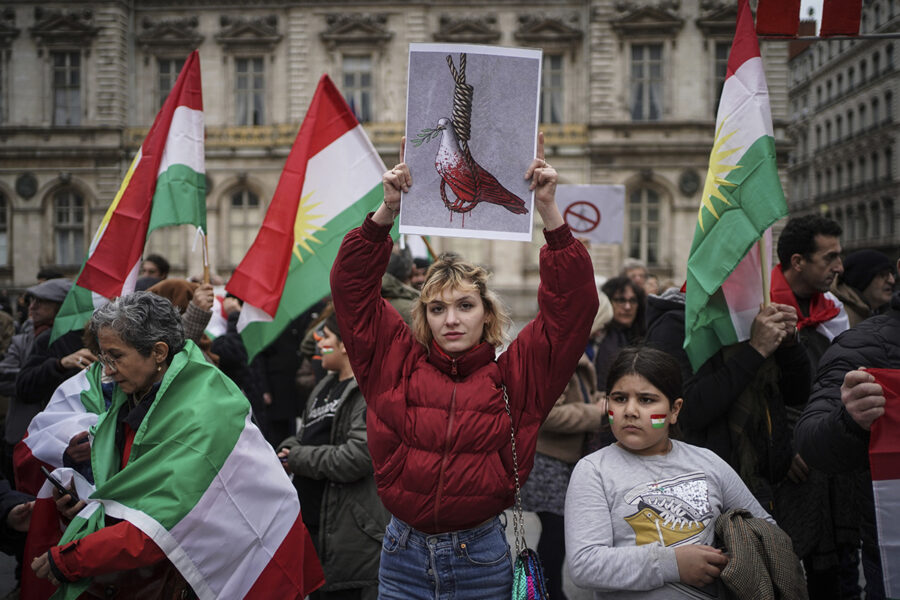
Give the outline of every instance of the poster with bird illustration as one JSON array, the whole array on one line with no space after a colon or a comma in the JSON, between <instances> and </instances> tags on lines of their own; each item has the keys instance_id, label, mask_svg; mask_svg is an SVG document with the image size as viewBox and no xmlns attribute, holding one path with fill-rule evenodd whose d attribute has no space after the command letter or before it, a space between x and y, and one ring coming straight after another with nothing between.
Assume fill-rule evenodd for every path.
<instances>
[{"instance_id":1,"label":"poster with bird illustration","mask_svg":"<svg viewBox=\"0 0 900 600\"><path fill-rule=\"evenodd\" d=\"M405 158L414 183L402 197L399 232L423 235L531 241L533 216L533 193L523 176L536 154L542 52L538 50L455 44L410 44Z\"/></svg>"}]
</instances>

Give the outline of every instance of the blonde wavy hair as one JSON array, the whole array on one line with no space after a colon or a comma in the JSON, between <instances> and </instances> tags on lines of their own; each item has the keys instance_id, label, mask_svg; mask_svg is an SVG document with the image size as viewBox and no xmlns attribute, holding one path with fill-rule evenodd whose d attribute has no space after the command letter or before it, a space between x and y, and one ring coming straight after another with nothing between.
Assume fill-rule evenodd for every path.
<instances>
[{"instance_id":1,"label":"blonde wavy hair","mask_svg":"<svg viewBox=\"0 0 900 600\"><path fill-rule=\"evenodd\" d=\"M433 335L427 320L427 304L442 296L445 291L457 289L464 290L477 290L484 306L485 320L482 340L497 348L507 341L507 331L512 323L507 310L495 293L487 289L487 281L490 275L485 269L465 261L458 255L445 252L429 268L419 297L412 309L412 331L415 338L430 350Z\"/></svg>"}]
</instances>

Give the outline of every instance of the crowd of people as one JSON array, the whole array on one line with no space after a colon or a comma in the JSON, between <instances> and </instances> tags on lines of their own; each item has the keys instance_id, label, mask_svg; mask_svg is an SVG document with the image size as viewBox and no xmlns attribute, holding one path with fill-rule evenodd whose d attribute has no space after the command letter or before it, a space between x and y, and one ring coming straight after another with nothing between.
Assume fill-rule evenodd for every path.
<instances>
[{"instance_id":1,"label":"crowd of people","mask_svg":"<svg viewBox=\"0 0 900 600\"><path fill-rule=\"evenodd\" d=\"M345 237L331 273L331 295L305 312L268 348L250 361L236 327L241 299L215 296L213 285L172 278L168 262L158 254L146 257L136 291L97 310L86 327L49 342L54 319L73 282L48 272L26 292L27 306L0 320L0 394L6 397L0 508L1 550L19 556L25 598L45 598L61 584L72 597L163 598L464 599L509 598L513 584L513 555L506 536L506 511L519 499L541 524L538 546L550 598L563 599L566 562L572 583L602 598L744 598L769 588L773 597L848 600L885 598L867 455L869 429L884 412L885 393L865 368L900 368L900 295L895 290L898 262L872 249L842 255L840 225L820 215L790 218L779 237L770 302L759 308L747 340L722 348L695 371L684 350L685 289L660 280L634 260L599 285L587 249L567 227L554 199L558 173L545 161L540 137L537 156L525 172L544 228L537 313L510 341L511 318L480 267L453 253L423 261L396 248L389 234L413 177L403 159L383 176L384 203ZM50 466L67 487L50 489L36 465ZM207 330L215 305L228 325L212 339Z\"/></svg>"}]
</instances>

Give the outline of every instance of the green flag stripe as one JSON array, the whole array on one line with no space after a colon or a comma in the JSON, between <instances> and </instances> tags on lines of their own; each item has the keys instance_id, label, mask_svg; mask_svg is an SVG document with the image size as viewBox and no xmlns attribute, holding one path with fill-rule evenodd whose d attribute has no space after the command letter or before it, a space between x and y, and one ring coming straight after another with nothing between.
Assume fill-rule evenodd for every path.
<instances>
[{"instance_id":1,"label":"green flag stripe","mask_svg":"<svg viewBox=\"0 0 900 600\"><path fill-rule=\"evenodd\" d=\"M154 194L151 214L148 229L148 233L159 227L174 225L190 224L201 226L206 233L206 179L204 173L200 173L183 164L173 164L158 177Z\"/></svg>"},{"instance_id":2,"label":"green flag stripe","mask_svg":"<svg viewBox=\"0 0 900 600\"><path fill-rule=\"evenodd\" d=\"M126 396L117 387L111 408L103 414L94 428L95 438L92 448L92 461L97 488L93 498L115 498L130 508L150 514L166 529L170 529L182 519L204 494L232 451L244 427L249 405L235 402L217 402L221 398L232 398L242 393L229 379L217 376L215 366L199 363L207 368L184 369L189 357L196 362L203 360L202 354L193 342L188 342L189 353L178 353L164 376L155 401L136 433L127 471L120 471L116 458L118 454L114 446L117 412L126 401ZM195 398L197 402L185 403L186 398ZM190 430L202 425L204 432Z\"/></svg>"}]
</instances>

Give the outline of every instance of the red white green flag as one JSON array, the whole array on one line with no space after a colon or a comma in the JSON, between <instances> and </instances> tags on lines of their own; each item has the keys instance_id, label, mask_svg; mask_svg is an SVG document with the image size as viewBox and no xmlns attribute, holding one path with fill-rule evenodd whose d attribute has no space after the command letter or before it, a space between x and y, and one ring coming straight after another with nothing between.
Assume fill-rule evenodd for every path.
<instances>
[{"instance_id":1,"label":"red white green flag","mask_svg":"<svg viewBox=\"0 0 900 600\"><path fill-rule=\"evenodd\" d=\"M763 286L768 282L771 258L771 244L768 240L763 246L769 246L761 259L756 244L775 221L787 214L787 208L777 169L774 138L768 92L751 11L747 0L740 0L736 28L717 116L716 131L687 269L686 296L685 349L695 371L720 348L749 338L750 325L767 293Z\"/></svg>"},{"instance_id":2,"label":"red white green flag","mask_svg":"<svg viewBox=\"0 0 900 600\"><path fill-rule=\"evenodd\" d=\"M245 302L237 325L250 359L272 342L291 321L330 292L329 281L330 271L342 240L347 232L361 223L367 213L376 209L383 199L381 179L385 166L345 100L327 75L323 75L287 160L273 198L256 239L226 286L227 291Z\"/></svg>"},{"instance_id":3,"label":"red white green flag","mask_svg":"<svg viewBox=\"0 0 900 600\"><path fill-rule=\"evenodd\" d=\"M69 386L68 397L80 396L83 406L103 407L91 431L91 463L95 486L85 490L83 480L77 490L89 503L70 523L60 540L57 517L52 520L60 545L104 529L108 517L128 521L153 540L201 599L239 599L302 598L323 584L324 577L309 535L303 523L296 491L276 456L251 418L250 406L237 386L207 361L195 343L188 340L185 350L175 355L160 384L157 395L131 445L127 466L122 469L116 444L117 414L129 398L116 387L107 411L101 385L102 365L98 362L64 384ZM62 585L52 598L63 600L78 599L90 583L89 578ZM46 486L38 496L48 496Z\"/></svg>"},{"instance_id":4,"label":"red white green flag","mask_svg":"<svg viewBox=\"0 0 900 600\"><path fill-rule=\"evenodd\" d=\"M130 166L118 192L98 228L78 277L57 314L50 342L69 331L81 328L95 309L112 298L131 293L135 288L147 235L158 227L187 224L198 226L206 230L204 132L200 63L198 54L195 50L185 62L176 82Z\"/></svg>"},{"instance_id":5,"label":"red white green flag","mask_svg":"<svg viewBox=\"0 0 900 600\"><path fill-rule=\"evenodd\" d=\"M873 422L870 433L869 456L879 545L886 598L900 598L900 434L900 369L867 369L881 386L886 400L885 414Z\"/></svg>"}]
</instances>

